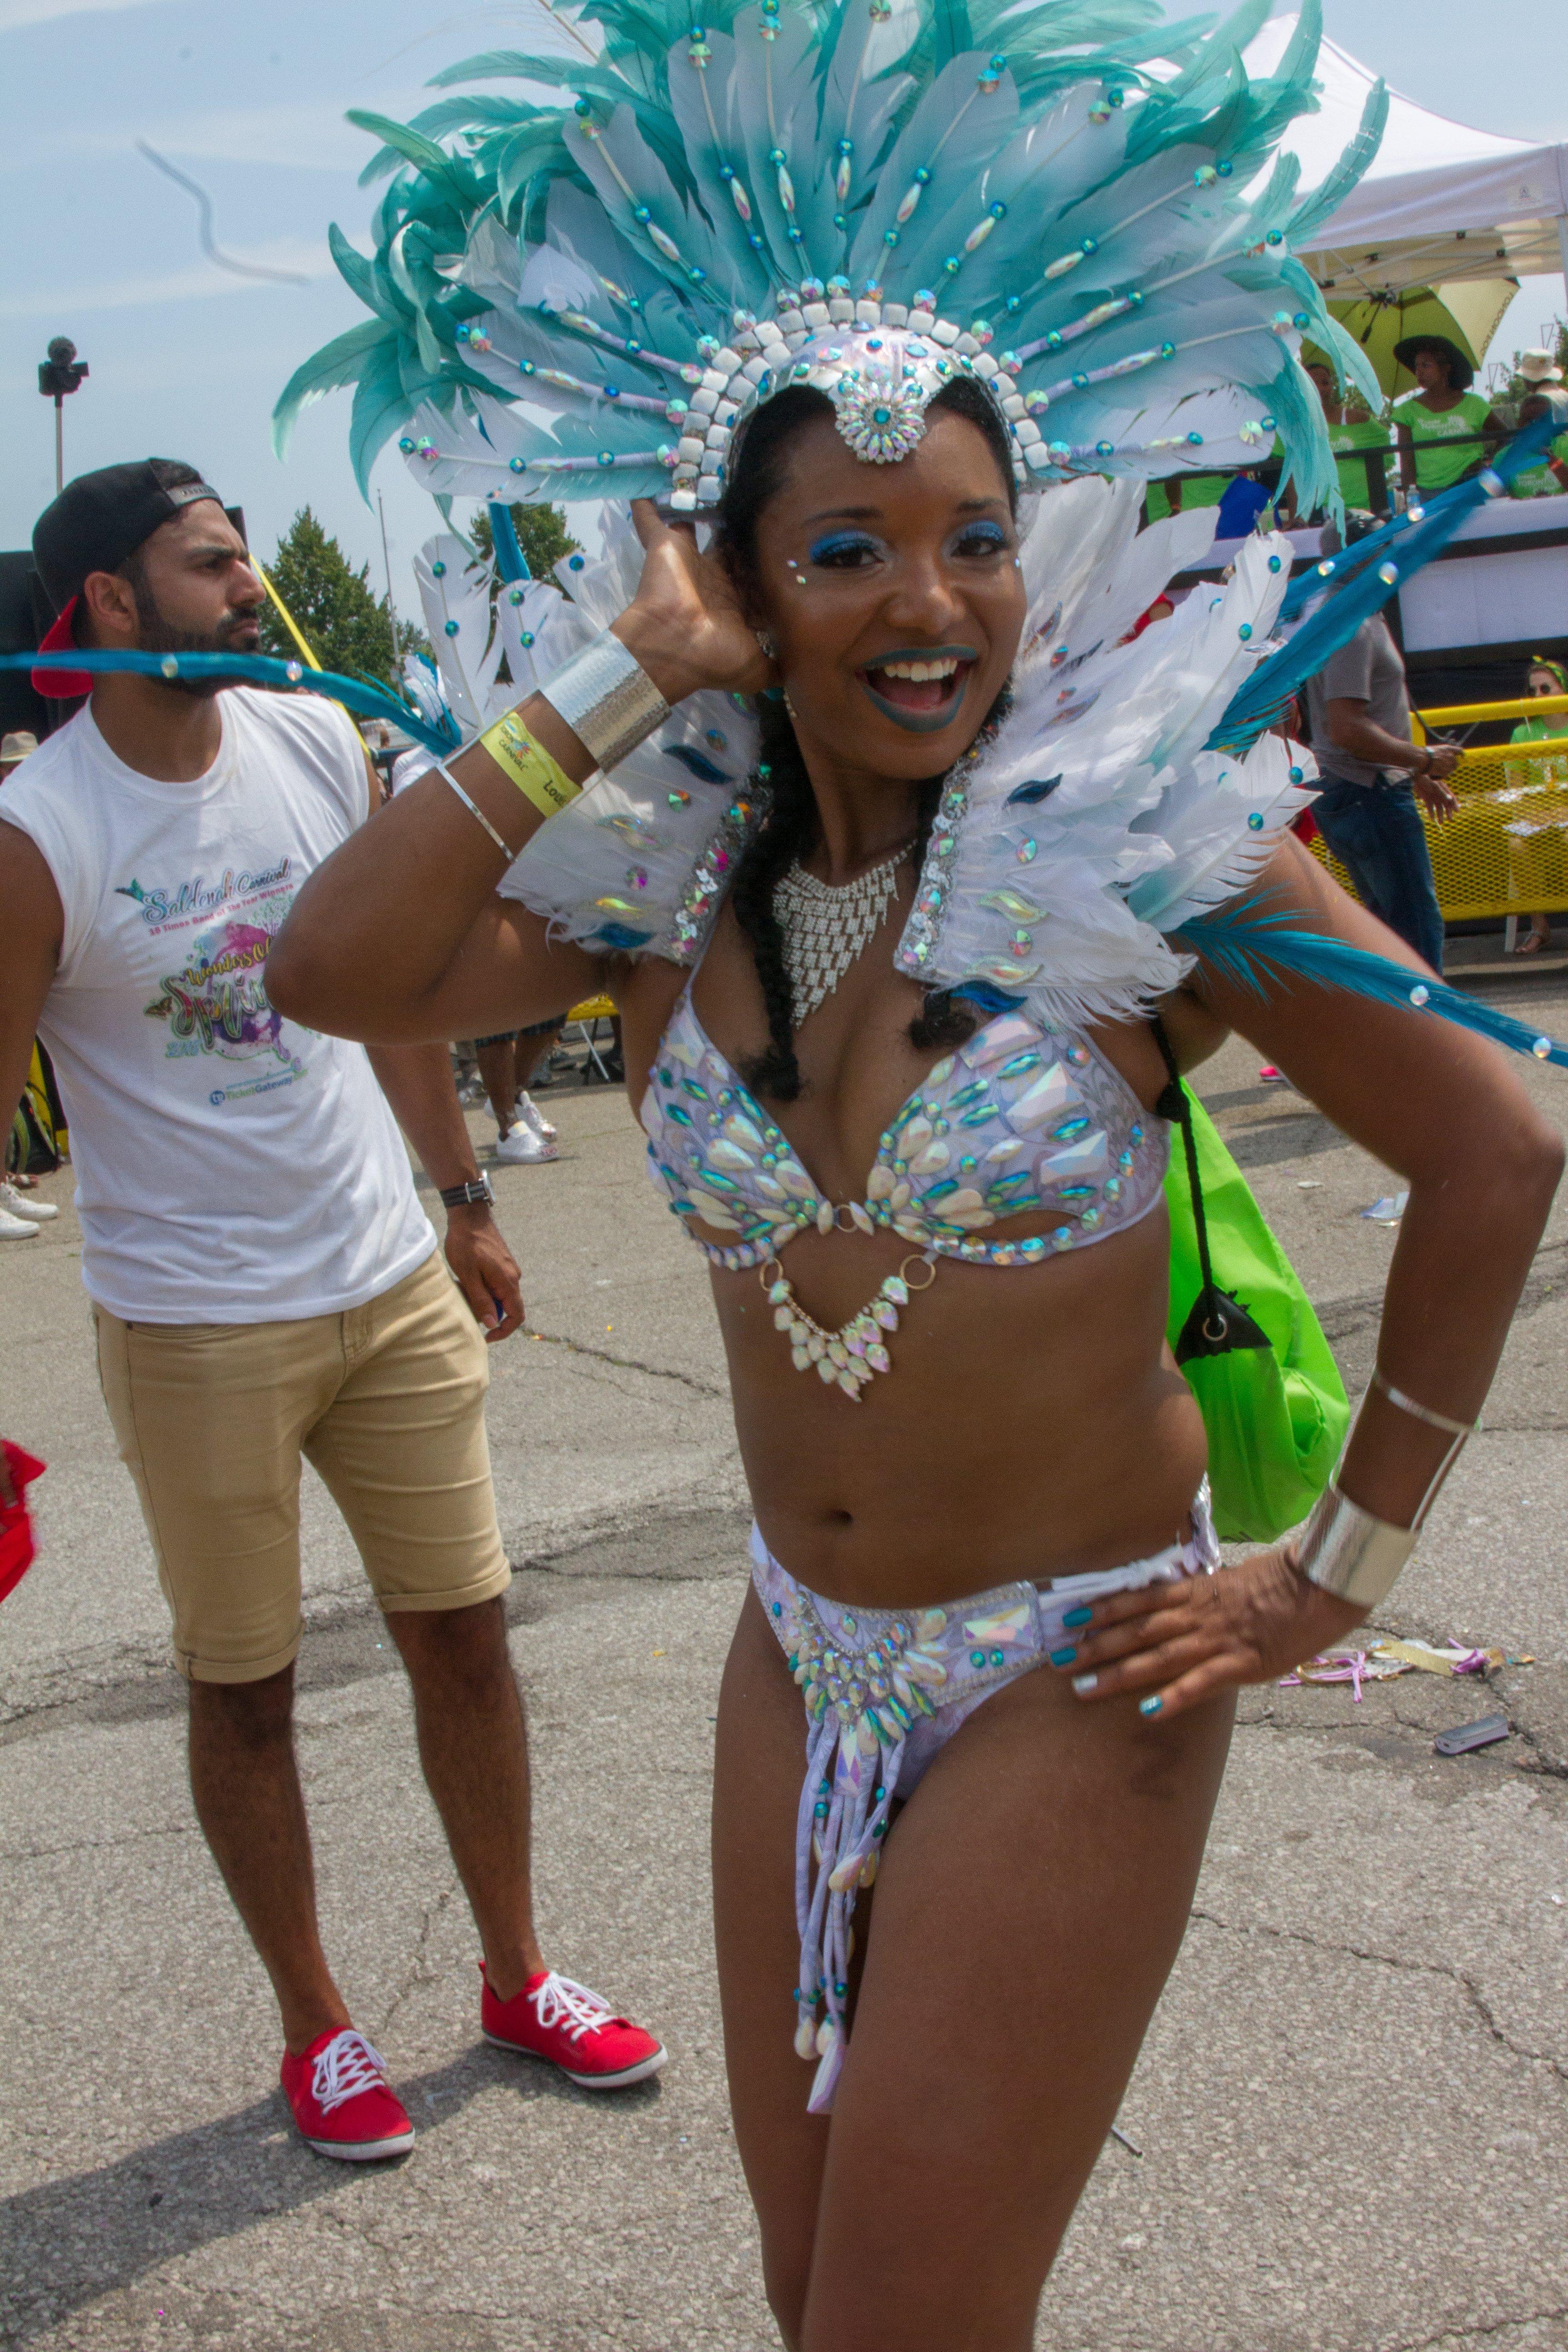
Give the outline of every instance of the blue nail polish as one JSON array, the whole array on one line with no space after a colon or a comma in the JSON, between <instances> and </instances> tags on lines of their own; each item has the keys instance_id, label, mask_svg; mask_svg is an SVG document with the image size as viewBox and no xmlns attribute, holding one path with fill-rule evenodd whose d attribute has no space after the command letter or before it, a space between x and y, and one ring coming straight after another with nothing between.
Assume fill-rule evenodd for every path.
<instances>
[{"instance_id":1,"label":"blue nail polish","mask_svg":"<svg viewBox=\"0 0 1568 2352\"><path fill-rule=\"evenodd\" d=\"M1066 1613L1062 1621L1064 1627L1071 1629L1084 1626L1090 1622L1093 1612L1092 1608L1087 1605L1079 1607Z\"/></svg>"},{"instance_id":2,"label":"blue nail polish","mask_svg":"<svg viewBox=\"0 0 1568 2352\"><path fill-rule=\"evenodd\" d=\"M1159 1713L1163 1706L1163 1700L1160 1696L1154 1695L1146 1697L1139 1702L1139 1711L1142 1717L1150 1717Z\"/></svg>"},{"instance_id":3,"label":"blue nail polish","mask_svg":"<svg viewBox=\"0 0 1568 2352\"><path fill-rule=\"evenodd\" d=\"M1092 1672L1088 1672L1073 1676L1072 1686L1074 1692L1079 1695L1086 1695L1093 1691L1098 1685L1098 1675Z\"/></svg>"},{"instance_id":4,"label":"blue nail polish","mask_svg":"<svg viewBox=\"0 0 1568 2352\"><path fill-rule=\"evenodd\" d=\"M1075 1645L1068 1644L1057 1649L1049 1654L1049 1663L1056 1667L1065 1667L1070 1665L1076 1659L1078 1653Z\"/></svg>"}]
</instances>

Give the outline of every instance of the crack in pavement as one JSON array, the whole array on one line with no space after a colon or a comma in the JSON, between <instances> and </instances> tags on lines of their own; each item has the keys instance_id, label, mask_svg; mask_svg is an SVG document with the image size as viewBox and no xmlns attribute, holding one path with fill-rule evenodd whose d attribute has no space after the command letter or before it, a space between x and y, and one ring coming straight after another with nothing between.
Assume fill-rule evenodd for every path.
<instances>
[{"instance_id":1,"label":"crack in pavement","mask_svg":"<svg viewBox=\"0 0 1568 2352\"><path fill-rule=\"evenodd\" d=\"M1543 1747L1540 1738L1528 1726L1516 1720L1510 1711L1509 1718L1512 1734L1528 1748L1533 1759L1530 1766L1515 1768L1529 1770L1533 1777L1546 1777L1568 1781L1568 1763L1561 1759Z\"/></svg>"},{"instance_id":2,"label":"crack in pavement","mask_svg":"<svg viewBox=\"0 0 1568 2352\"><path fill-rule=\"evenodd\" d=\"M616 1368L633 1370L652 1378L679 1383L713 1401L724 1401L729 1395L728 1388L702 1381L679 1370L649 1364L642 1360L627 1358L561 1334L534 1330L530 1334L534 1341L563 1349L570 1354Z\"/></svg>"},{"instance_id":3,"label":"crack in pavement","mask_svg":"<svg viewBox=\"0 0 1568 2352\"><path fill-rule=\"evenodd\" d=\"M1499 2335L1504 2331L1568 2318L1568 2303L1547 2309L1520 2315L1480 2325L1461 2324L1444 2327L1438 2334L1389 2347L1387 2352L1440 2352L1440 2347L1464 2340Z\"/></svg>"},{"instance_id":4,"label":"crack in pavement","mask_svg":"<svg viewBox=\"0 0 1568 2352\"><path fill-rule=\"evenodd\" d=\"M450 1879L436 1898L423 1906L420 1926L408 1971L404 1980L393 1996L377 2029L378 2036L384 2037L395 2018L417 1984L437 1982L437 1975L424 1965L435 1925L444 1915L458 1889L458 1882L455 1868Z\"/></svg>"},{"instance_id":5,"label":"crack in pavement","mask_svg":"<svg viewBox=\"0 0 1568 2352\"><path fill-rule=\"evenodd\" d=\"M1289 1738L1349 1738L1364 1752L1377 1754L1378 1750L1365 1748L1364 1734L1390 1731L1408 1735L1413 1744L1412 1755L1401 1760L1413 1765L1429 1760L1433 1724L1407 1717L1392 1693L1388 1701L1392 1723L1376 1716L1364 1719L1335 1719L1320 1722L1291 1721L1276 1712L1272 1687L1260 1685L1258 1714L1237 1712L1237 1729L1265 1728ZM1500 1743L1484 1751L1489 1764L1536 1780L1568 1780L1568 1765L1516 1711L1496 1680L1496 1669L1480 1675L1464 1678L1477 1694L1484 1692L1498 1712L1506 1714L1510 1736L1527 1752L1523 1757ZM1419 1635L1401 1634L1395 1638L1420 1639ZM1380 1633L1383 1629L1373 1625L1368 1630Z\"/></svg>"},{"instance_id":6,"label":"crack in pavement","mask_svg":"<svg viewBox=\"0 0 1568 2352\"><path fill-rule=\"evenodd\" d=\"M1426 1975L1446 1979L1459 1988L1492 2040L1517 2057L1546 2067L1561 2080L1568 2084L1568 2064L1548 2053L1532 2050L1513 2041L1500 2025L1490 2006L1476 1983L1464 1970L1451 1965L1409 1958L1349 1944L1329 1941L1305 1930L1286 1928L1257 1922L1235 1923L1195 1905L1189 1916L1225 1932L1303 1945L1312 1949L1351 1958L1399 1971Z\"/></svg>"},{"instance_id":7,"label":"crack in pavement","mask_svg":"<svg viewBox=\"0 0 1568 2352\"><path fill-rule=\"evenodd\" d=\"M96 1851L110 1851L151 1839L187 1837L193 1833L195 1826L194 1822L130 1831L114 1837L77 1841L52 1846L0 1850L0 1864L14 1862L26 1862Z\"/></svg>"},{"instance_id":8,"label":"crack in pavement","mask_svg":"<svg viewBox=\"0 0 1568 2352\"><path fill-rule=\"evenodd\" d=\"M1376 1333L1384 1315L1384 1295L1382 1286L1324 1301L1312 1301L1322 1329L1337 1356L1342 1345ZM1522 1288L1513 1320L1523 1320L1559 1297L1568 1275L1568 1240L1542 1245ZM1565 1424L1555 1422L1542 1425L1551 1432L1560 1431ZM1500 1431L1512 1425L1489 1422L1488 1428Z\"/></svg>"}]
</instances>

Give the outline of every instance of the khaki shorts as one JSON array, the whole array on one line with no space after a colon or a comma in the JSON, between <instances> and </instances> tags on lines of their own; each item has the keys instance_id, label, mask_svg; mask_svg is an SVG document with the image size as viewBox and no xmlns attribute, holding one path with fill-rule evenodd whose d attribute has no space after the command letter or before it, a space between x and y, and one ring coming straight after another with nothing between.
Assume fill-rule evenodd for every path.
<instances>
[{"instance_id":1,"label":"khaki shorts","mask_svg":"<svg viewBox=\"0 0 1568 2352\"><path fill-rule=\"evenodd\" d=\"M489 1357L479 1328L437 1253L384 1295L342 1314L237 1326L127 1323L95 1305L100 1378L120 1452L135 1482L172 1615L178 1669L196 1680L238 1684L276 1674L294 1659L302 1632L299 1504L301 1454L317 1469L347 1522L383 1610L446 1610L473 1605L503 1592L511 1577L498 1529L484 1419Z\"/></svg>"}]
</instances>

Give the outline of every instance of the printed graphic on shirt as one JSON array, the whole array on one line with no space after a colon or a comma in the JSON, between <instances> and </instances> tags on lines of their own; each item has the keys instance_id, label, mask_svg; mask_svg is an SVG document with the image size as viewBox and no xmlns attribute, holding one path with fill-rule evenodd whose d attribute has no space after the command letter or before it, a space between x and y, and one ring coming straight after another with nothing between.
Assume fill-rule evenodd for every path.
<instances>
[{"instance_id":1,"label":"printed graphic on shirt","mask_svg":"<svg viewBox=\"0 0 1568 2352\"><path fill-rule=\"evenodd\" d=\"M150 937L156 941L161 970L157 996L144 1008L149 1017L167 1023L166 1057L204 1062L208 1056L241 1067L235 1076L209 1090L214 1106L288 1086L305 1074L305 1065L283 1037L283 1022L266 996L263 966L271 943L288 916L295 892L290 859L285 857L262 870L228 869L216 881L198 876L173 887L144 887L134 877L115 893L133 901Z\"/></svg>"}]
</instances>

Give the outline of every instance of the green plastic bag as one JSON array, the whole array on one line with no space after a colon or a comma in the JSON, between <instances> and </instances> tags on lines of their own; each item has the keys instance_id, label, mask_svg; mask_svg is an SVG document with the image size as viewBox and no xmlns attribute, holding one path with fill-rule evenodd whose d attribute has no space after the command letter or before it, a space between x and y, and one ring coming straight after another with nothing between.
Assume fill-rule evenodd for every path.
<instances>
[{"instance_id":1,"label":"green plastic bag","mask_svg":"<svg viewBox=\"0 0 1568 2352\"><path fill-rule=\"evenodd\" d=\"M1261 1213L1248 1185L1199 1100L1184 1086L1185 1133L1173 1151L1164 1190L1173 1234L1168 1339L1198 1402L1208 1439L1211 1496L1217 1531L1224 1539L1271 1543L1307 1516L1335 1468L1350 1422L1350 1407L1336 1363L1304 1288ZM1195 1215L1189 1162L1195 1156L1200 1200Z\"/></svg>"}]
</instances>

